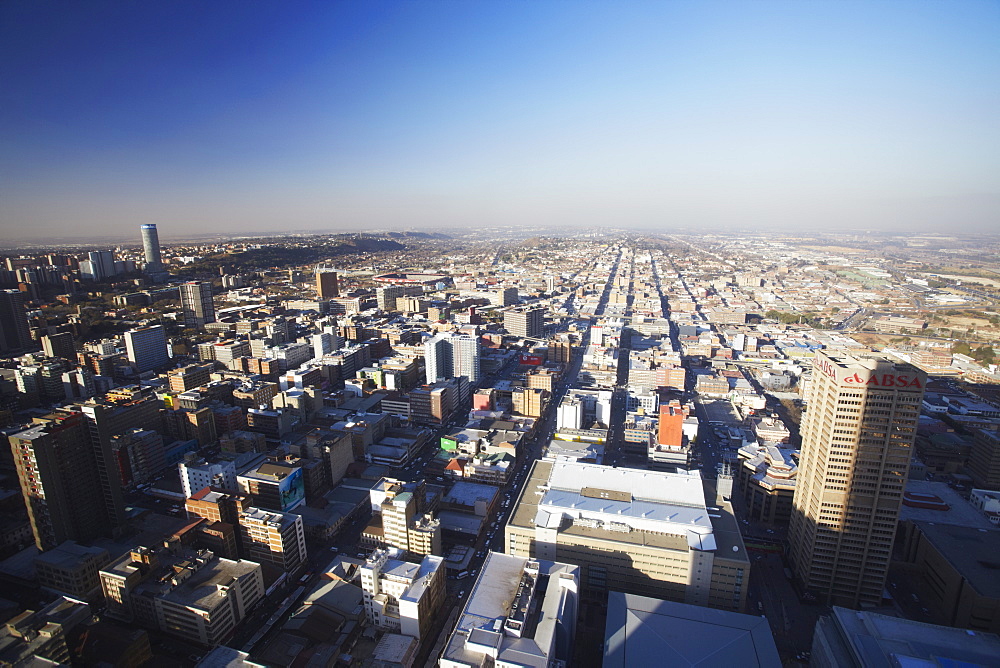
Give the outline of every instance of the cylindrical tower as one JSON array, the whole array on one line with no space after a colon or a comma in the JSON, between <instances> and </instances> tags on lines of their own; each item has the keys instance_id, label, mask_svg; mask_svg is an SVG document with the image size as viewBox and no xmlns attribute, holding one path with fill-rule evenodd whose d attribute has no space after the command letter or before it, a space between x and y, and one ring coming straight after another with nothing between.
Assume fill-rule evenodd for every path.
<instances>
[{"instance_id":1,"label":"cylindrical tower","mask_svg":"<svg viewBox=\"0 0 1000 668\"><path fill-rule=\"evenodd\" d=\"M158 271L162 268L157 229L155 224L141 224L141 230L146 266L146 271Z\"/></svg>"}]
</instances>

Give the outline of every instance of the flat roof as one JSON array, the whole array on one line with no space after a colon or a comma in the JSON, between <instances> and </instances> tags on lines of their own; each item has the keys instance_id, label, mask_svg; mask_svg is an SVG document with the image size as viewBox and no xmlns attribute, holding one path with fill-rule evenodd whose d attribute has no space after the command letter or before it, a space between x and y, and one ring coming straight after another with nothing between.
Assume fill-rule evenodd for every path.
<instances>
[{"instance_id":1,"label":"flat roof","mask_svg":"<svg viewBox=\"0 0 1000 668\"><path fill-rule=\"evenodd\" d=\"M937 496L950 507L946 510L940 510L910 506L903 503L900 507L899 521L929 522L953 525L979 529L992 529L996 528L986 517L946 483L921 480L911 480L906 483L905 489L906 493L913 493Z\"/></svg>"},{"instance_id":2,"label":"flat roof","mask_svg":"<svg viewBox=\"0 0 1000 668\"><path fill-rule=\"evenodd\" d=\"M1000 600L1000 530L975 528L927 522L915 522L917 526L931 544L980 595Z\"/></svg>"},{"instance_id":3,"label":"flat roof","mask_svg":"<svg viewBox=\"0 0 1000 668\"><path fill-rule=\"evenodd\" d=\"M782 664L766 618L618 592L609 592L603 667L610 668L647 665L772 667L779 668Z\"/></svg>"}]
</instances>

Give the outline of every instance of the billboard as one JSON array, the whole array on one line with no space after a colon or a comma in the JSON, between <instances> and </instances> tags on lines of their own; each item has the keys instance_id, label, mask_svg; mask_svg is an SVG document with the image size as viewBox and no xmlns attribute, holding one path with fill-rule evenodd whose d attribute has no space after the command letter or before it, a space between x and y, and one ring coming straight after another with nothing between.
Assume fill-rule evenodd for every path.
<instances>
[{"instance_id":1,"label":"billboard","mask_svg":"<svg viewBox=\"0 0 1000 668\"><path fill-rule=\"evenodd\" d=\"M535 366L542 365L544 360L540 355L521 354L519 360L521 365L533 365Z\"/></svg>"},{"instance_id":2,"label":"billboard","mask_svg":"<svg viewBox=\"0 0 1000 668\"><path fill-rule=\"evenodd\" d=\"M286 512L296 507L303 502L305 497L303 472L301 468L294 468L290 474L280 481L279 486L280 503L282 511Z\"/></svg>"}]
</instances>

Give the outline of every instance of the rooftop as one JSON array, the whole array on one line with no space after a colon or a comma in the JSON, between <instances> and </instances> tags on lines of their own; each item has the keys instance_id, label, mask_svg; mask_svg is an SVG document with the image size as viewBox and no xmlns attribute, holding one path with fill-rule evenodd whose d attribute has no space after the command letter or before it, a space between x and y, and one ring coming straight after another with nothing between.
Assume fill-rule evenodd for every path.
<instances>
[{"instance_id":1,"label":"rooftop","mask_svg":"<svg viewBox=\"0 0 1000 668\"><path fill-rule=\"evenodd\" d=\"M603 665L608 668L645 665L775 667L782 665L766 618L610 591L605 636L605 652Z\"/></svg>"}]
</instances>

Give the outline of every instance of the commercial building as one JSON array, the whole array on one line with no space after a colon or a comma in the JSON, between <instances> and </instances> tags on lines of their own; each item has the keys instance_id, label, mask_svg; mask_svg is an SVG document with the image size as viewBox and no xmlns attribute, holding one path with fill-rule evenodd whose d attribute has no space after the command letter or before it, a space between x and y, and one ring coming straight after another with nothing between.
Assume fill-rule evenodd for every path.
<instances>
[{"instance_id":1,"label":"commercial building","mask_svg":"<svg viewBox=\"0 0 1000 668\"><path fill-rule=\"evenodd\" d=\"M244 555L251 561L259 563L269 563L287 572L295 569L307 559L307 552L302 517L296 514L271 511L250 507L239 513L238 518L240 537Z\"/></svg>"},{"instance_id":2,"label":"commercial building","mask_svg":"<svg viewBox=\"0 0 1000 668\"><path fill-rule=\"evenodd\" d=\"M763 445L754 443L739 448L739 464L735 471L738 493L743 499L745 518L770 524L787 525L790 520L798 470L796 459L798 452L789 448L782 448L774 444Z\"/></svg>"},{"instance_id":3,"label":"commercial building","mask_svg":"<svg viewBox=\"0 0 1000 668\"><path fill-rule=\"evenodd\" d=\"M433 383L442 379L446 380L462 376L466 377L472 385L480 380L480 361L481 357L479 341L476 337L446 333L442 333L433 337L424 344L425 358L425 371L427 383Z\"/></svg>"},{"instance_id":4,"label":"commercial building","mask_svg":"<svg viewBox=\"0 0 1000 668\"><path fill-rule=\"evenodd\" d=\"M433 516L432 509L428 504L425 484L421 481L409 483L384 477L371 491L372 506L375 516L365 532L369 541L380 547L391 547L406 553L419 556L442 553L440 522Z\"/></svg>"},{"instance_id":5,"label":"commercial building","mask_svg":"<svg viewBox=\"0 0 1000 668\"><path fill-rule=\"evenodd\" d=\"M220 558L206 550L194 551L166 548L155 550L144 547L138 547L100 572L108 616L122 621L158 630L201 645L216 646L226 641L249 611L265 595L261 565L248 561L236 561Z\"/></svg>"},{"instance_id":6,"label":"commercial building","mask_svg":"<svg viewBox=\"0 0 1000 668\"><path fill-rule=\"evenodd\" d=\"M178 470L181 482L181 487L185 498L189 498L205 488L212 488L216 490L234 492L239 488L234 460L222 460L210 462L198 458L193 454L186 457L184 461L178 463Z\"/></svg>"},{"instance_id":7,"label":"commercial building","mask_svg":"<svg viewBox=\"0 0 1000 668\"><path fill-rule=\"evenodd\" d=\"M54 413L35 419L32 427L8 436L34 539L39 550L51 549L68 540L85 541L110 533L111 526L105 511L100 485L95 483L99 478L95 454L88 435L88 424L80 412L67 411Z\"/></svg>"},{"instance_id":8,"label":"commercial building","mask_svg":"<svg viewBox=\"0 0 1000 668\"><path fill-rule=\"evenodd\" d=\"M156 224L143 224L140 226L144 253L145 264L143 270L154 282L159 282L167 279L167 274L162 263L158 234Z\"/></svg>"},{"instance_id":9,"label":"commercial building","mask_svg":"<svg viewBox=\"0 0 1000 668\"><path fill-rule=\"evenodd\" d=\"M135 365L137 371L141 373L157 369L170 363L171 359L168 350L165 329L160 325L154 325L125 332L124 337L128 359Z\"/></svg>"},{"instance_id":10,"label":"commercial building","mask_svg":"<svg viewBox=\"0 0 1000 668\"><path fill-rule=\"evenodd\" d=\"M504 327L511 335L522 338L533 338L538 339L542 338L544 330L543 320L545 311L541 308L516 308L504 312Z\"/></svg>"},{"instance_id":11,"label":"commercial building","mask_svg":"<svg viewBox=\"0 0 1000 668\"><path fill-rule=\"evenodd\" d=\"M72 332L63 332L40 337L42 351L46 357L57 357L73 361L76 361L76 354L75 345Z\"/></svg>"},{"instance_id":12,"label":"commercial building","mask_svg":"<svg viewBox=\"0 0 1000 668\"><path fill-rule=\"evenodd\" d=\"M622 591L740 612L744 606L749 579L750 563L729 503L697 475L692 475L608 467L587 463L541 460L534 465L505 531L506 553L517 556L576 564L581 566L581 590L584 595L602 597L609 591Z\"/></svg>"},{"instance_id":13,"label":"commercial building","mask_svg":"<svg viewBox=\"0 0 1000 668\"><path fill-rule=\"evenodd\" d=\"M253 470L245 472L237 476L237 483L241 491L251 496L255 506L279 512L286 512L290 511L305 501L305 485L301 468L285 462L266 462Z\"/></svg>"},{"instance_id":14,"label":"commercial building","mask_svg":"<svg viewBox=\"0 0 1000 668\"><path fill-rule=\"evenodd\" d=\"M215 322L216 318L212 292L212 285L208 282L192 281L180 285L180 297L185 327L201 328L208 323Z\"/></svg>"},{"instance_id":15,"label":"commercial building","mask_svg":"<svg viewBox=\"0 0 1000 668\"><path fill-rule=\"evenodd\" d=\"M24 304L24 294L18 290L0 290L0 353L16 352L37 349L37 345L31 336Z\"/></svg>"},{"instance_id":16,"label":"commercial building","mask_svg":"<svg viewBox=\"0 0 1000 668\"><path fill-rule=\"evenodd\" d=\"M856 607L881 601L913 446L926 377L918 368L875 357L837 357L818 351L814 357L810 406L802 425L803 439L790 527L790 556L798 584L806 591L832 604Z\"/></svg>"},{"instance_id":17,"label":"commercial building","mask_svg":"<svg viewBox=\"0 0 1000 668\"><path fill-rule=\"evenodd\" d=\"M782 664L766 617L713 609L619 592L609 592L603 666L607 668L626 668L630 666L678 665L689 666L727 666L779 668Z\"/></svg>"},{"instance_id":18,"label":"commercial building","mask_svg":"<svg viewBox=\"0 0 1000 668\"><path fill-rule=\"evenodd\" d=\"M376 550L366 561L360 569L361 584L364 595L365 612L369 623L379 628L399 633L419 639L425 637L444 601L445 595L445 565L443 557L425 556L418 565L390 558L388 550Z\"/></svg>"},{"instance_id":19,"label":"commercial building","mask_svg":"<svg viewBox=\"0 0 1000 668\"><path fill-rule=\"evenodd\" d=\"M967 470L975 487L983 489L1000 491L1000 431L983 429L978 429L975 433L968 461Z\"/></svg>"},{"instance_id":20,"label":"commercial building","mask_svg":"<svg viewBox=\"0 0 1000 668\"><path fill-rule=\"evenodd\" d=\"M338 276L337 272L325 269L317 268L315 275L315 282L317 294L320 299L331 299L340 296Z\"/></svg>"},{"instance_id":21,"label":"commercial building","mask_svg":"<svg viewBox=\"0 0 1000 668\"><path fill-rule=\"evenodd\" d=\"M509 666L571 666L579 599L579 566L543 560L534 560L490 552L483 564L481 573L473 587L438 664L442 668L479 668L486 665Z\"/></svg>"},{"instance_id":22,"label":"commercial building","mask_svg":"<svg viewBox=\"0 0 1000 668\"><path fill-rule=\"evenodd\" d=\"M956 629L863 611L834 607L830 615L819 618L815 628L809 664L812 668L841 668L845 666L870 667L890 665L903 666L989 666L996 665L1000 650L1000 638L995 634Z\"/></svg>"}]
</instances>

